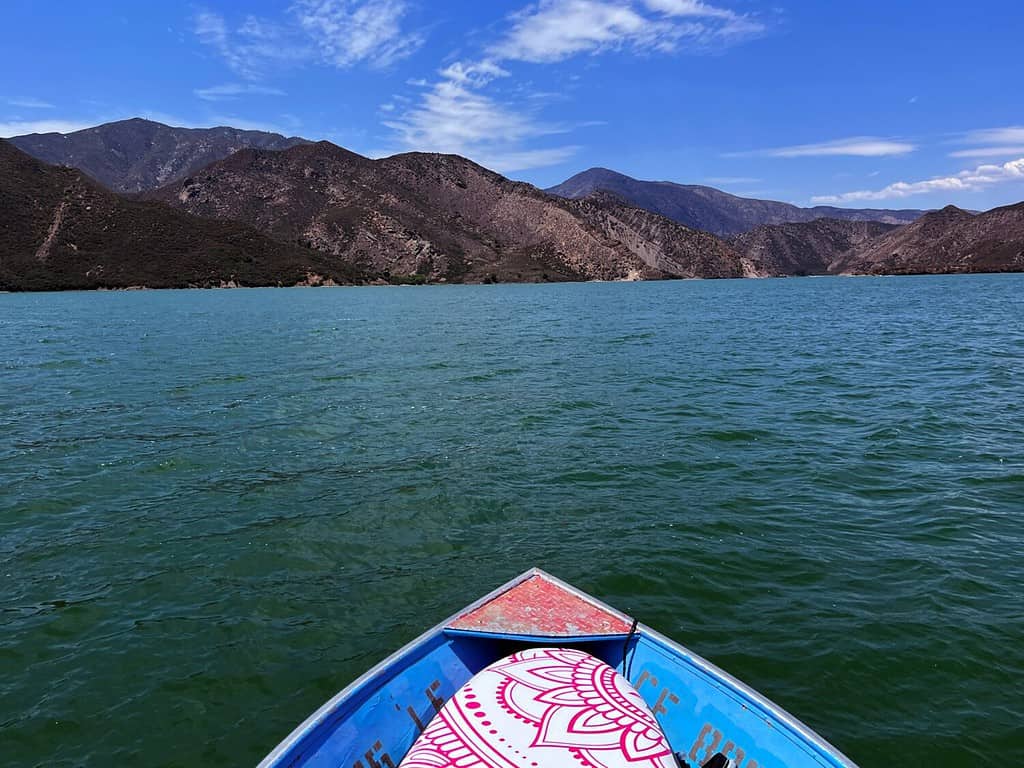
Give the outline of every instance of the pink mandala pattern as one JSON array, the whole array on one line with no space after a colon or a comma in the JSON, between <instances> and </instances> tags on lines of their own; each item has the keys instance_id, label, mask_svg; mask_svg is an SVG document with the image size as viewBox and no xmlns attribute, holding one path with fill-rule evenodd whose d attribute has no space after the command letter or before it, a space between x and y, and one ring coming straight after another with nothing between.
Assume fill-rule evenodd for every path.
<instances>
[{"instance_id":1,"label":"pink mandala pattern","mask_svg":"<svg viewBox=\"0 0 1024 768\"><path fill-rule=\"evenodd\" d=\"M675 762L667 741L639 693L614 669L584 652L566 649L529 649L497 662L478 674L451 699L431 722L401 763L401 768L562 768L674 768Z\"/></svg>"}]
</instances>

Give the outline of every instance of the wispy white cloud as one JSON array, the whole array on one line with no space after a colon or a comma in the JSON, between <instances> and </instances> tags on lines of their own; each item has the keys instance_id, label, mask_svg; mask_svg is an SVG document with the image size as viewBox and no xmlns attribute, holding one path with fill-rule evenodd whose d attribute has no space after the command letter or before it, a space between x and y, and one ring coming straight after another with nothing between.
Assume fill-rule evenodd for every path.
<instances>
[{"instance_id":1,"label":"wispy white cloud","mask_svg":"<svg viewBox=\"0 0 1024 768\"><path fill-rule=\"evenodd\" d=\"M223 15L208 11L202 11L195 16L194 32L201 43L215 51L236 74L247 80L260 80L269 70L301 62L310 59L312 50L306 41L298 39L295 31L253 16L248 16L237 29L231 29Z\"/></svg>"},{"instance_id":2,"label":"wispy white cloud","mask_svg":"<svg viewBox=\"0 0 1024 768\"><path fill-rule=\"evenodd\" d=\"M194 32L202 43L219 48L228 44L228 35L227 24L221 15L207 11L203 11L196 14Z\"/></svg>"},{"instance_id":3,"label":"wispy white cloud","mask_svg":"<svg viewBox=\"0 0 1024 768\"><path fill-rule=\"evenodd\" d=\"M132 112L108 113L85 119L63 119L32 121L12 121L0 122L0 138L7 138L34 133L68 133L93 128L103 124L133 118L142 118L175 127L190 128L209 128L225 126L246 130L254 130L286 134L295 130L301 125L301 121L293 115L281 114L282 126L271 121L253 120L227 113L213 114L192 118L143 109Z\"/></svg>"},{"instance_id":4,"label":"wispy white cloud","mask_svg":"<svg viewBox=\"0 0 1024 768\"><path fill-rule=\"evenodd\" d=\"M189 127L214 127L225 126L247 131L257 131L283 134L287 135L289 130L273 122L262 120L253 120L229 114L211 116L203 120L193 122Z\"/></svg>"},{"instance_id":5,"label":"wispy white cloud","mask_svg":"<svg viewBox=\"0 0 1024 768\"><path fill-rule=\"evenodd\" d=\"M246 38L253 40L279 40L282 36L282 30L280 26L269 21L250 15L244 21L238 30L239 34Z\"/></svg>"},{"instance_id":6,"label":"wispy white cloud","mask_svg":"<svg viewBox=\"0 0 1024 768\"><path fill-rule=\"evenodd\" d=\"M536 63L558 62L577 55L593 55L604 51L628 49L640 53L720 48L764 32L764 27L754 19L696 0L541 0L507 17L508 27L477 61L455 63L440 72L437 81L409 80L408 84L422 89L416 106L387 117L383 124L394 132L396 142L405 148L465 154L499 171L523 170L565 162L580 149L575 144L536 147L537 140L584 126L606 124L602 121L591 121L568 126L548 123L539 117L539 111L555 94L522 85L503 92L494 84L511 76L507 66L515 62Z\"/></svg>"},{"instance_id":7,"label":"wispy white cloud","mask_svg":"<svg viewBox=\"0 0 1024 768\"><path fill-rule=\"evenodd\" d=\"M280 67L321 61L339 68L348 68L360 64L381 69L413 53L425 42L422 32L403 29L403 22L410 8L405 0L295 0L285 17L275 22L250 15L235 27L221 14L204 9L195 16L194 31L200 42L215 51L236 74L247 80L259 80Z\"/></svg>"},{"instance_id":8,"label":"wispy white cloud","mask_svg":"<svg viewBox=\"0 0 1024 768\"><path fill-rule=\"evenodd\" d=\"M366 0L360 3L353 0L298 0L293 7L300 25L309 34L326 60L341 68L347 68L359 63L366 63L374 67L386 67L414 53L425 42L421 32L403 30L403 21L409 10L408 4L402 0Z\"/></svg>"},{"instance_id":9,"label":"wispy white cloud","mask_svg":"<svg viewBox=\"0 0 1024 768\"><path fill-rule=\"evenodd\" d=\"M554 166L565 162L572 158L579 150L580 146L570 145L544 149L503 150L499 148L486 149L473 157L474 161L490 169L504 173Z\"/></svg>"},{"instance_id":10,"label":"wispy white cloud","mask_svg":"<svg viewBox=\"0 0 1024 768\"><path fill-rule=\"evenodd\" d=\"M699 24L692 23L678 30L681 38L690 38L699 44L697 48L720 48L762 36L766 33L767 27L757 19L749 15L739 14L731 10L695 0L643 0L644 5L651 9L677 19L682 18L700 19Z\"/></svg>"},{"instance_id":11,"label":"wispy white cloud","mask_svg":"<svg viewBox=\"0 0 1024 768\"><path fill-rule=\"evenodd\" d=\"M529 111L502 104L480 91L494 80L508 77L509 73L492 60L473 63L455 62L440 72L440 79L424 93L419 103L401 114L384 120L384 125L394 131L397 141L403 148L466 155L499 171L523 170L563 161L575 152L576 148L567 146L542 149L526 149L521 144L528 140L564 132L565 127L538 122Z\"/></svg>"},{"instance_id":12,"label":"wispy white cloud","mask_svg":"<svg viewBox=\"0 0 1024 768\"><path fill-rule=\"evenodd\" d=\"M966 144L997 144L1024 143L1024 126L1010 126L1008 127L983 129L966 132L961 141Z\"/></svg>"},{"instance_id":13,"label":"wispy white cloud","mask_svg":"<svg viewBox=\"0 0 1024 768\"><path fill-rule=\"evenodd\" d=\"M176 126L189 127L209 127L205 125L194 125L179 117L147 110L141 110L134 112L108 112L86 118L80 117L39 120L14 120L0 121L0 137L5 138L35 133L58 133L65 134L88 129L107 123L136 117Z\"/></svg>"},{"instance_id":14,"label":"wispy white cloud","mask_svg":"<svg viewBox=\"0 0 1024 768\"><path fill-rule=\"evenodd\" d=\"M29 109L54 109L55 105L39 99L33 98L19 98L7 100L7 104L14 107Z\"/></svg>"},{"instance_id":15,"label":"wispy white cloud","mask_svg":"<svg viewBox=\"0 0 1024 768\"><path fill-rule=\"evenodd\" d=\"M465 86L482 87L497 79L510 77L510 73L493 60L484 60L483 61L467 63L461 62L455 62L439 72L443 80L447 80Z\"/></svg>"},{"instance_id":16,"label":"wispy white cloud","mask_svg":"<svg viewBox=\"0 0 1024 768\"><path fill-rule=\"evenodd\" d=\"M227 26L224 18L220 14L204 11L197 14L195 21L195 33L201 43L214 49L222 56L230 67L244 76L250 76L254 74L243 56L238 54L230 43Z\"/></svg>"},{"instance_id":17,"label":"wispy white cloud","mask_svg":"<svg viewBox=\"0 0 1024 768\"><path fill-rule=\"evenodd\" d=\"M549 0L513 17L515 23L507 36L492 48L492 54L500 58L533 62L549 62L562 60L576 54L620 47L627 42L638 43L642 40L651 43L656 41L647 19L627 5L596 0Z\"/></svg>"},{"instance_id":18,"label":"wispy white cloud","mask_svg":"<svg viewBox=\"0 0 1024 768\"><path fill-rule=\"evenodd\" d=\"M68 133L84 129L95 125L95 121L84 121L76 120L56 119L52 120L22 121L20 120L0 122L0 138L8 138L27 134L40 133Z\"/></svg>"},{"instance_id":19,"label":"wispy white cloud","mask_svg":"<svg viewBox=\"0 0 1024 768\"><path fill-rule=\"evenodd\" d=\"M951 152L949 156L959 158L1008 158L1024 155L1024 126L1009 126L1008 127L984 129L970 131L962 135L955 143L966 144L968 148Z\"/></svg>"},{"instance_id":20,"label":"wispy white cloud","mask_svg":"<svg viewBox=\"0 0 1024 768\"><path fill-rule=\"evenodd\" d=\"M764 179L751 177L739 177L724 176L720 177L707 177L704 182L711 184L734 185L742 185L762 183Z\"/></svg>"},{"instance_id":21,"label":"wispy white cloud","mask_svg":"<svg viewBox=\"0 0 1024 768\"><path fill-rule=\"evenodd\" d=\"M960 193L977 191L993 185L1010 182L1024 182L1024 157L999 165L983 165L971 170L965 170L950 176L934 178L915 182L897 182L878 190L855 191L834 195L817 196L811 199L817 204L835 204L896 199L932 193Z\"/></svg>"},{"instance_id":22,"label":"wispy white cloud","mask_svg":"<svg viewBox=\"0 0 1024 768\"><path fill-rule=\"evenodd\" d=\"M285 96L286 94L283 90L251 83L230 83L194 90L195 95L206 101L223 101L235 99L248 95L267 96Z\"/></svg>"},{"instance_id":23,"label":"wispy white cloud","mask_svg":"<svg viewBox=\"0 0 1024 768\"><path fill-rule=\"evenodd\" d=\"M715 7L696 0L643 0L643 5L652 10L672 16L684 16L718 18L732 19L737 18L736 14L729 10Z\"/></svg>"},{"instance_id":24,"label":"wispy white cloud","mask_svg":"<svg viewBox=\"0 0 1024 768\"><path fill-rule=\"evenodd\" d=\"M998 146L982 147L952 152L949 156L956 158L1005 158L1024 155L1024 145L1014 145L1012 146Z\"/></svg>"},{"instance_id":25,"label":"wispy white cloud","mask_svg":"<svg viewBox=\"0 0 1024 768\"><path fill-rule=\"evenodd\" d=\"M876 137L853 137L818 143L727 153L725 157L756 157L791 158L841 156L870 157L896 156L909 154L917 150L917 146L908 142Z\"/></svg>"},{"instance_id":26,"label":"wispy white cloud","mask_svg":"<svg viewBox=\"0 0 1024 768\"><path fill-rule=\"evenodd\" d=\"M280 116L281 120L289 127L289 130L295 130L301 128L303 125L303 120L296 115L289 113L282 113Z\"/></svg>"},{"instance_id":27,"label":"wispy white cloud","mask_svg":"<svg viewBox=\"0 0 1024 768\"><path fill-rule=\"evenodd\" d=\"M490 53L495 58L537 63L556 62L577 55L629 48L642 52L670 52L681 49L719 49L763 33L766 28L757 20L720 8L692 0L645 0L639 5L628 0L544 0L509 17L513 25L508 33L491 48Z\"/></svg>"},{"instance_id":28,"label":"wispy white cloud","mask_svg":"<svg viewBox=\"0 0 1024 768\"><path fill-rule=\"evenodd\" d=\"M136 117L161 123L172 127L199 128L215 127L219 125L226 125L222 122L213 122L206 120L197 120L174 114L158 111L145 109L134 111L123 111L121 115L112 116L108 115L105 119L95 121L96 124L109 122Z\"/></svg>"}]
</instances>

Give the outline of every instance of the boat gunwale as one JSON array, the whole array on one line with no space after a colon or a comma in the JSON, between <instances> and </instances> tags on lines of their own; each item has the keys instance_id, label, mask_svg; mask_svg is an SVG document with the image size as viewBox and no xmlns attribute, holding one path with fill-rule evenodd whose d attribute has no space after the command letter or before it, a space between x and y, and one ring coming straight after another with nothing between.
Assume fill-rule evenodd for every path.
<instances>
[{"instance_id":1,"label":"boat gunwale","mask_svg":"<svg viewBox=\"0 0 1024 768\"><path fill-rule=\"evenodd\" d=\"M295 728L258 764L256 768L274 768L286 753L323 723L343 703L353 697L396 662L444 633L445 627L466 613L482 606L509 590L536 576L548 576L538 568L532 568L493 590L422 633L380 661L346 686L317 709Z\"/></svg>"},{"instance_id":2,"label":"boat gunwale","mask_svg":"<svg viewBox=\"0 0 1024 768\"><path fill-rule=\"evenodd\" d=\"M541 577L595 606L631 622L632 618L597 598L536 567L528 570L474 601L413 639L363 673L323 704L290 733L258 764L256 768L276 768L285 754L324 723L343 704L354 697L402 658L409 656L432 641L444 636L503 637L502 633L489 633L485 631L450 629L450 625L467 613L471 612L534 577ZM774 719L787 728L798 742L813 745L822 756L831 759L843 768L858 768L856 763L799 719L748 685L685 646L644 624L638 622L635 634L640 638L646 638L670 657L674 654L722 685L727 692L753 706L763 715ZM580 642L595 639L612 639L625 636L621 632L598 636L551 637L551 641ZM517 639L542 639L535 635L504 636Z\"/></svg>"},{"instance_id":3,"label":"boat gunwale","mask_svg":"<svg viewBox=\"0 0 1024 768\"><path fill-rule=\"evenodd\" d=\"M724 693L742 704L749 705L767 719L773 719L790 731L800 745L813 745L822 756L829 758L842 768L858 768L856 763L801 720L745 683L685 646L644 624L640 624L638 628L642 636L651 641L655 647L660 646L663 653L670 658L680 658L720 684Z\"/></svg>"}]
</instances>

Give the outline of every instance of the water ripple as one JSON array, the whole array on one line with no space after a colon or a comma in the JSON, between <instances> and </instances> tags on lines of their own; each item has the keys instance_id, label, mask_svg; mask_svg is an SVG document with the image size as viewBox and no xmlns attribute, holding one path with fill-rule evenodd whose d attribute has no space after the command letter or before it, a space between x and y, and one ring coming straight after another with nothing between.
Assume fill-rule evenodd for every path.
<instances>
[{"instance_id":1,"label":"water ripple","mask_svg":"<svg viewBox=\"0 0 1024 768\"><path fill-rule=\"evenodd\" d=\"M591 285L17 295L0 295L0 434L0 766L253 764L301 719L366 667L453 610L530 565L541 565L622 607L706 655L796 713L864 765L1023 764L1024 634L1024 280L1019 275L973 277Z\"/></svg>"}]
</instances>

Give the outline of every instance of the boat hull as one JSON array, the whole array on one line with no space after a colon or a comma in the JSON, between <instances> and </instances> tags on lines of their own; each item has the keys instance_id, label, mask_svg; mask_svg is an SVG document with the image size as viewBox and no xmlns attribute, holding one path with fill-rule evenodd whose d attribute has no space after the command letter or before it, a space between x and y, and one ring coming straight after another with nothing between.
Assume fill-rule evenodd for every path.
<instances>
[{"instance_id":1,"label":"boat hull","mask_svg":"<svg viewBox=\"0 0 1024 768\"><path fill-rule=\"evenodd\" d=\"M855 764L808 727L747 686L684 647L547 574L534 570L519 577L413 641L359 678L314 713L261 762L259 768L391 768L396 767L436 713L473 676L497 660L525 648L555 645L583 650L621 671L649 705L674 750L696 767L721 752L738 768L799 768L804 765L855 768Z\"/></svg>"}]
</instances>

